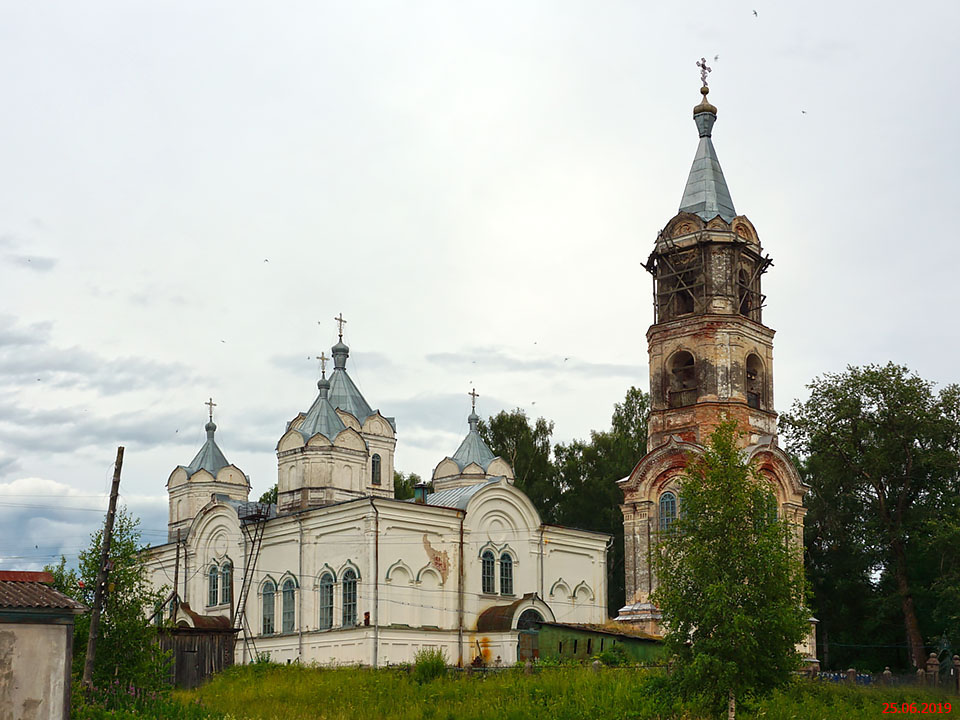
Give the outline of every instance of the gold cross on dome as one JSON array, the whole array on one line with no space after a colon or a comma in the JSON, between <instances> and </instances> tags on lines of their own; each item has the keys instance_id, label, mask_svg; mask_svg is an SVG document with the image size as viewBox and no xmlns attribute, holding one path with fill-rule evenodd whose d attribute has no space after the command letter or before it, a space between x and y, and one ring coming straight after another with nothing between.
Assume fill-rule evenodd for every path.
<instances>
[{"instance_id":1,"label":"gold cross on dome","mask_svg":"<svg viewBox=\"0 0 960 720\"><path fill-rule=\"evenodd\" d=\"M217 404L212 401L212 396L207 403L203 403L208 406L209 410L209 418L212 423L212 419L213 409Z\"/></svg>"},{"instance_id":2,"label":"gold cross on dome","mask_svg":"<svg viewBox=\"0 0 960 720\"><path fill-rule=\"evenodd\" d=\"M708 87L707 78L707 74L712 72L712 68L711 68L706 65L706 58L700 58L702 59L695 64L700 68L701 79L704 87Z\"/></svg>"},{"instance_id":3,"label":"gold cross on dome","mask_svg":"<svg viewBox=\"0 0 960 720\"><path fill-rule=\"evenodd\" d=\"M468 392L469 397L470 395L472 399L472 412L476 413L475 412L475 408L476 400L479 396L476 392L474 387L469 394Z\"/></svg>"},{"instance_id":4,"label":"gold cross on dome","mask_svg":"<svg viewBox=\"0 0 960 720\"><path fill-rule=\"evenodd\" d=\"M320 361L322 376L325 377L325 369L328 359L322 351L320 356L315 357Z\"/></svg>"},{"instance_id":5,"label":"gold cross on dome","mask_svg":"<svg viewBox=\"0 0 960 720\"><path fill-rule=\"evenodd\" d=\"M347 321L342 318L342 311L338 316L334 318L338 324L339 328L338 330L339 338L342 342L343 330L343 326Z\"/></svg>"}]
</instances>

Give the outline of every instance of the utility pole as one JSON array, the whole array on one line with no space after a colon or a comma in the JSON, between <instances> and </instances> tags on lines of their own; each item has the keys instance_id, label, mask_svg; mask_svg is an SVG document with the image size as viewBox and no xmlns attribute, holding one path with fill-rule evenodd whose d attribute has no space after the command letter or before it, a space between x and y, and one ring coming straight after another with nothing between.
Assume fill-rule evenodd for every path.
<instances>
[{"instance_id":1,"label":"utility pole","mask_svg":"<svg viewBox=\"0 0 960 720\"><path fill-rule=\"evenodd\" d=\"M113 529L124 450L124 446L118 448L108 510L101 544L102 546L101 559L95 588L95 592L82 682L85 687L90 688L92 684L92 675L101 614L108 576L109 553Z\"/></svg>"}]
</instances>

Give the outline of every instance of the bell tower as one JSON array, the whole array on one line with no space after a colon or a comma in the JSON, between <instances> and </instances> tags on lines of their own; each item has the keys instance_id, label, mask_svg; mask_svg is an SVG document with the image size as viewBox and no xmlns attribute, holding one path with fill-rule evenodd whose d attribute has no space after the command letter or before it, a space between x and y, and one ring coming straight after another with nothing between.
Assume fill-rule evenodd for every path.
<instances>
[{"instance_id":1,"label":"bell tower","mask_svg":"<svg viewBox=\"0 0 960 720\"><path fill-rule=\"evenodd\" d=\"M744 434L740 443L775 493L780 518L789 523L799 552L802 546L804 484L788 456L778 447L773 388L773 330L763 324L762 278L773 262L763 249L757 231L748 218L736 212L711 138L718 111L709 101L705 61L701 60L702 100L692 111L700 140L677 213L660 232L644 267L653 277L654 322L647 331L651 406L646 453L628 477L618 482L625 496L621 508L624 518L626 603L617 620L638 624L649 632L660 633L660 614L649 598L657 584L651 559L659 533L664 532L682 510L678 482L690 457L700 454L711 433L722 420L733 419ZM804 648L805 655L813 657L814 647Z\"/></svg>"}]
</instances>

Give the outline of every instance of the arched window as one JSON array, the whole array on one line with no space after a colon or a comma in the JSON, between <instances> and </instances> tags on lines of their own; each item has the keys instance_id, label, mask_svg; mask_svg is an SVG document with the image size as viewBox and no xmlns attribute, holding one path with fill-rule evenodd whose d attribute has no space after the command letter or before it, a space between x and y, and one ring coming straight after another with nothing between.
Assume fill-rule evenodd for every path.
<instances>
[{"instance_id":1,"label":"arched window","mask_svg":"<svg viewBox=\"0 0 960 720\"><path fill-rule=\"evenodd\" d=\"M262 634L267 635L275 633L275 601L276 587L272 581L267 581L264 585L262 591Z\"/></svg>"},{"instance_id":2,"label":"arched window","mask_svg":"<svg viewBox=\"0 0 960 720\"><path fill-rule=\"evenodd\" d=\"M543 623L544 619L540 613L536 610L531 608L524 611L519 617L517 627L521 630L537 629L539 623Z\"/></svg>"},{"instance_id":3,"label":"arched window","mask_svg":"<svg viewBox=\"0 0 960 720\"><path fill-rule=\"evenodd\" d=\"M482 562L482 592L489 594L495 593L495 557L492 551L486 549L481 556Z\"/></svg>"},{"instance_id":4,"label":"arched window","mask_svg":"<svg viewBox=\"0 0 960 720\"><path fill-rule=\"evenodd\" d=\"M218 583L219 577L219 568L215 565L211 565L208 571L208 606L216 606L219 601Z\"/></svg>"},{"instance_id":5,"label":"arched window","mask_svg":"<svg viewBox=\"0 0 960 720\"><path fill-rule=\"evenodd\" d=\"M319 610L319 629L326 630L331 628L333 619L334 589L334 577L329 573L325 573L320 577Z\"/></svg>"},{"instance_id":6,"label":"arched window","mask_svg":"<svg viewBox=\"0 0 960 720\"><path fill-rule=\"evenodd\" d=\"M500 557L500 592L504 595L513 595L513 560L511 555L505 552Z\"/></svg>"},{"instance_id":7,"label":"arched window","mask_svg":"<svg viewBox=\"0 0 960 720\"><path fill-rule=\"evenodd\" d=\"M761 409L764 404L764 378L763 365L761 359L755 354L751 353L746 360L746 396L749 407L757 409Z\"/></svg>"},{"instance_id":8,"label":"arched window","mask_svg":"<svg viewBox=\"0 0 960 720\"><path fill-rule=\"evenodd\" d=\"M342 627L350 627L356 625L357 615L357 578L354 569L348 569L343 573L342 588L342 597L343 601L342 612Z\"/></svg>"},{"instance_id":9,"label":"arched window","mask_svg":"<svg viewBox=\"0 0 960 720\"><path fill-rule=\"evenodd\" d=\"M693 355L686 351L678 351L670 358L668 370L668 407L681 407L695 404L698 397L696 367Z\"/></svg>"},{"instance_id":10,"label":"arched window","mask_svg":"<svg viewBox=\"0 0 960 720\"><path fill-rule=\"evenodd\" d=\"M232 603L233 597L232 565L229 561L224 563L221 569L221 604L228 604Z\"/></svg>"},{"instance_id":11,"label":"arched window","mask_svg":"<svg viewBox=\"0 0 960 720\"><path fill-rule=\"evenodd\" d=\"M661 532L665 532L669 530L676 519L677 515L677 500L675 495L671 492L665 492L660 496L659 505L659 528Z\"/></svg>"},{"instance_id":12,"label":"arched window","mask_svg":"<svg viewBox=\"0 0 960 720\"><path fill-rule=\"evenodd\" d=\"M381 485L381 458L379 454L373 454L371 465L371 482L375 485Z\"/></svg>"},{"instance_id":13,"label":"arched window","mask_svg":"<svg viewBox=\"0 0 960 720\"><path fill-rule=\"evenodd\" d=\"M295 621L295 594L296 586L293 579L287 579L282 586L282 632L286 633L294 631Z\"/></svg>"}]
</instances>

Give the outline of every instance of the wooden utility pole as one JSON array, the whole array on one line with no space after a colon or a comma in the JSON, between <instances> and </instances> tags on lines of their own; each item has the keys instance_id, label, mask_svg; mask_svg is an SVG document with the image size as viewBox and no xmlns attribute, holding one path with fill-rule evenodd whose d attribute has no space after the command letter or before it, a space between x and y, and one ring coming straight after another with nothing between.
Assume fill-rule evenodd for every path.
<instances>
[{"instance_id":1,"label":"wooden utility pole","mask_svg":"<svg viewBox=\"0 0 960 720\"><path fill-rule=\"evenodd\" d=\"M118 449L108 509L101 544L102 548L101 559L96 584L82 681L84 686L88 688L92 686L92 675L101 614L108 576L109 553L113 529L124 450L121 445Z\"/></svg>"}]
</instances>

